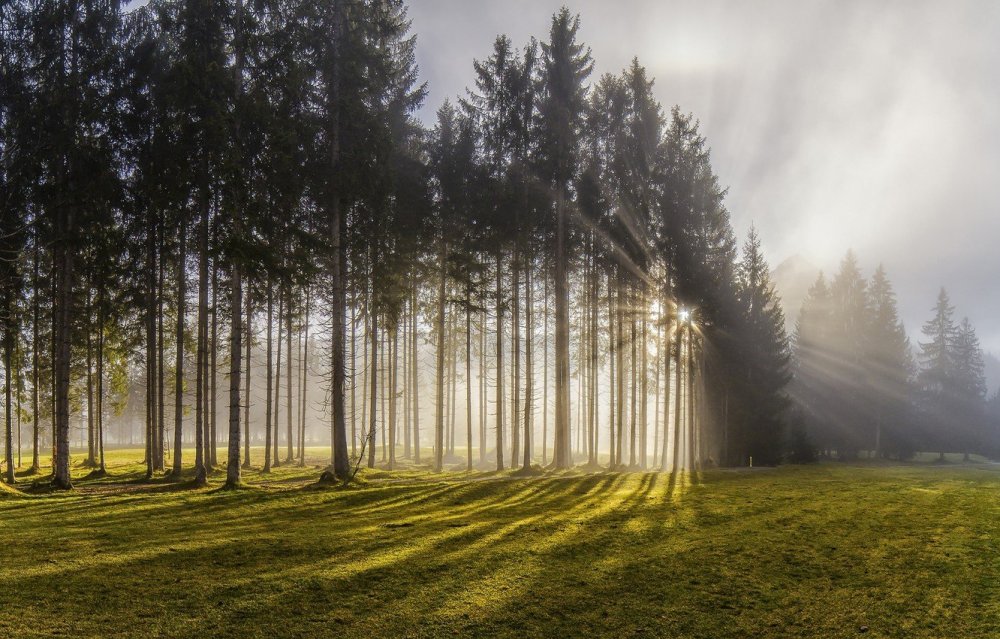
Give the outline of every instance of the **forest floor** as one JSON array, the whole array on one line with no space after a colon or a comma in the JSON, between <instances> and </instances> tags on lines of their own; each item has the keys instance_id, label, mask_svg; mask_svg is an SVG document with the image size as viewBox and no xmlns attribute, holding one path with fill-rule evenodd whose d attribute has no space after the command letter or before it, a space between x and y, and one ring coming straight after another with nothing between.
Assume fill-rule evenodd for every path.
<instances>
[{"instance_id":1,"label":"forest floor","mask_svg":"<svg viewBox=\"0 0 1000 639\"><path fill-rule=\"evenodd\" d=\"M752 472L710 471L695 477L645 473L553 474L520 480L507 474L363 471L356 487L316 487L317 467L282 466L266 477L252 470L245 476L250 488L233 492L218 491L225 472L216 471L208 488L142 479L141 450L110 453L108 478L87 480L79 467L75 491L64 495L30 487L31 477L20 478L23 495L0 489L0 636L5 637L520 637L1000 637L1000 467L984 464L821 464Z\"/></svg>"}]
</instances>

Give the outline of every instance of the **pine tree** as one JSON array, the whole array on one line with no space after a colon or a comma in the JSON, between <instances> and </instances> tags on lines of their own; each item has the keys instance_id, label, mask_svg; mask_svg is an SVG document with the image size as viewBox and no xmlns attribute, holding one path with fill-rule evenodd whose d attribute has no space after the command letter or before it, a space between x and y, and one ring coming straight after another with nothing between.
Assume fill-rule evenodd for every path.
<instances>
[{"instance_id":1,"label":"pine tree","mask_svg":"<svg viewBox=\"0 0 1000 639\"><path fill-rule=\"evenodd\" d=\"M593 68L590 50L576 41L581 21L565 7L552 18L549 43L543 44L542 83L539 105L539 152L542 158L542 173L554 190L555 237L554 246L555 322L555 379L554 466L565 469L573 464L570 443L569 364L569 298L568 283L570 228L568 211L569 187L577 172L580 149L580 135L586 108L587 79Z\"/></svg>"},{"instance_id":2,"label":"pine tree","mask_svg":"<svg viewBox=\"0 0 1000 639\"><path fill-rule=\"evenodd\" d=\"M920 343L920 371L918 376L921 386L921 409L923 414L925 431L922 438L922 443L925 450L939 450L943 458L944 449L950 445L946 432L949 420L948 411L951 398L955 397L955 384L954 375L956 355L954 349L956 338L956 329L953 319L954 309L945 290L942 286L933 312L934 316L923 325L922 332L928 341Z\"/></svg>"},{"instance_id":3,"label":"pine tree","mask_svg":"<svg viewBox=\"0 0 1000 639\"><path fill-rule=\"evenodd\" d=\"M909 382L913 366L910 353L910 344L903 325L898 316L895 293L883 266L879 264L868 286L870 316L864 338L865 356L865 379L868 386L868 407L874 422L874 429L870 440L871 449L877 457L888 451L899 457L907 457L912 450L912 433L909 426L911 416L908 409L910 394Z\"/></svg>"},{"instance_id":4,"label":"pine tree","mask_svg":"<svg viewBox=\"0 0 1000 639\"><path fill-rule=\"evenodd\" d=\"M742 259L738 266L738 290L742 329L740 335L743 369L741 384L745 398L741 429L735 438L744 457L754 457L755 463L774 464L780 462L784 439L785 414L789 401L783 390L791 377L789 369L790 357L780 300L774 290L756 231L752 227L743 248Z\"/></svg>"}]
</instances>

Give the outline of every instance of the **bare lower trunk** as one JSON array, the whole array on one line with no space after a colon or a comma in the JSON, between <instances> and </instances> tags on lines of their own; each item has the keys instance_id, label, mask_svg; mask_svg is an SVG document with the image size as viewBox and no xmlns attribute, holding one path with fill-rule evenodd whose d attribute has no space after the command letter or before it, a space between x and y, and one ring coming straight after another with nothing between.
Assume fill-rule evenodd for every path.
<instances>
[{"instance_id":1,"label":"bare lower trunk","mask_svg":"<svg viewBox=\"0 0 1000 639\"><path fill-rule=\"evenodd\" d=\"M435 429L434 468L437 473L443 469L445 402L445 376L446 322L446 263L447 247L443 245L439 257L438 290L436 331L437 335L436 370Z\"/></svg>"},{"instance_id":2,"label":"bare lower trunk","mask_svg":"<svg viewBox=\"0 0 1000 639\"><path fill-rule=\"evenodd\" d=\"M253 339L252 322L253 310L251 293L252 289L252 284L248 288L246 308L246 333L245 358L246 362L245 381L245 392L242 399L244 412L244 451L243 468L251 468L250 446L250 395L251 373L251 348Z\"/></svg>"},{"instance_id":3,"label":"bare lower trunk","mask_svg":"<svg viewBox=\"0 0 1000 639\"><path fill-rule=\"evenodd\" d=\"M503 353L503 308L502 285L502 259L501 254L497 252L496 262L496 371L496 469L501 472L504 468L504 437L503 433L504 427L503 412L504 404L503 381L504 374Z\"/></svg>"},{"instance_id":4,"label":"bare lower trunk","mask_svg":"<svg viewBox=\"0 0 1000 639\"><path fill-rule=\"evenodd\" d=\"M177 309L175 379L174 434L174 448L172 473L178 476L182 473L183 423L184 362L184 333L186 305L186 215L182 214L179 236L179 254L177 266Z\"/></svg>"},{"instance_id":5,"label":"bare lower trunk","mask_svg":"<svg viewBox=\"0 0 1000 639\"><path fill-rule=\"evenodd\" d=\"M370 323L371 357L370 384L370 404L369 425L367 438L368 468L375 468L375 456L377 404L378 350L378 328L377 317L372 313Z\"/></svg>"},{"instance_id":6,"label":"bare lower trunk","mask_svg":"<svg viewBox=\"0 0 1000 639\"><path fill-rule=\"evenodd\" d=\"M273 351L273 284L268 277L267 288L267 322L265 343L266 352L265 417L265 446L263 472L267 473L271 471L272 423L272 411Z\"/></svg>"},{"instance_id":7,"label":"bare lower trunk","mask_svg":"<svg viewBox=\"0 0 1000 639\"><path fill-rule=\"evenodd\" d=\"M472 455L472 383L471 370L472 348L471 295L471 286L468 282L466 285L465 314L465 347L466 355L465 359L466 369L466 425L467 471L471 471L473 466Z\"/></svg>"},{"instance_id":8,"label":"bare lower trunk","mask_svg":"<svg viewBox=\"0 0 1000 639\"><path fill-rule=\"evenodd\" d=\"M526 287L526 321L525 344L525 388L523 468L530 469L531 465L532 445L532 419L533 383L532 337L533 319L533 297L531 272L532 268L532 261L528 260L525 271Z\"/></svg>"},{"instance_id":9,"label":"bare lower trunk","mask_svg":"<svg viewBox=\"0 0 1000 639\"><path fill-rule=\"evenodd\" d=\"M238 487L241 482L240 449L240 384L242 343L242 314L243 308L241 271L238 265L234 265L231 280L231 301L230 374L229 431L226 486L230 488Z\"/></svg>"},{"instance_id":10,"label":"bare lower trunk","mask_svg":"<svg viewBox=\"0 0 1000 639\"><path fill-rule=\"evenodd\" d=\"M570 449L569 360L569 329L567 264L568 260L567 241L567 226L564 187L559 184L556 201L556 215L557 219L555 261L555 307L556 316L555 339L555 363L556 367L555 386L556 400L554 430L555 434L554 453L554 463L557 468L567 468L572 466L572 454Z\"/></svg>"}]
</instances>

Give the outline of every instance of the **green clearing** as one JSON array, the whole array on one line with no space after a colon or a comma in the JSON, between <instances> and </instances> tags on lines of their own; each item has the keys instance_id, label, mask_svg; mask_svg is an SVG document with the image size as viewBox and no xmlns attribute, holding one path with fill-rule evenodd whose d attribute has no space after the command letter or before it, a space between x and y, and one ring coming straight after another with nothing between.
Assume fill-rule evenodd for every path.
<instances>
[{"instance_id":1,"label":"green clearing","mask_svg":"<svg viewBox=\"0 0 1000 639\"><path fill-rule=\"evenodd\" d=\"M647 637L1000 637L1000 466L951 464L791 466L772 470L706 472L695 482L660 474L569 474L520 479L490 473L362 472L360 487L314 488L317 468L280 467L266 479L254 471L245 476L250 488L235 492L216 491L224 473L217 472L206 490L166 483L143 484L135 450L111 453L107 480L78 480L74 493L0 494L0 581L6 585L0 615L0 637L151 637L560 637L583 636ZM310 462L321 463L321 449Z\"/></svg>"}]
</instances>

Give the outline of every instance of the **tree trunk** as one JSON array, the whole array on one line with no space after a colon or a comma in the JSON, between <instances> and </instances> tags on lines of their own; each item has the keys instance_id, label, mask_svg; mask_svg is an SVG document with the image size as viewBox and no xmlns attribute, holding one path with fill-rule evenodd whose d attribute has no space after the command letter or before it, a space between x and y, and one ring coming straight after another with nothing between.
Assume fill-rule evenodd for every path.
<instances>
[{"instance_id":1,"label":"tree trunk","mask_svg":"<svg viewBox=\"0 0 1000 639\"><path fill-rule=\"evenodd\" d=\"M618 349L616 343L617 339L615 321L614 289L611 270L609 269L607 276L608 316L609 370L609 469L613 469L616 465L616 445L615 427L617 418L616 393L616 363Z\"/></svg>"},{"instance_id":2,"label":"tree trunk","mask_svg":"<svg viewBox=\"0 0 1000 639\"><path fill-rule=\"evenodd\" d=\"M417 304L416 289L412 294L413 319L412 320L413 336L411 341L412 355L412 371L411 380L413 388L412 393L413 427L413 440L414 460L417 465L421 462L420 439L419 406L419 395L418 358L419 350L417 312Z\"/></svg>"},{"instance_id":3,"label":"tree trunk","mask_svg":"<svg viewBox=\"0 0 1000 639\"><path fill-rule=\"evenodd\" d=\"M85 461L86 466L92 468L96 467L96 447L94 409L93 363L92 288L88 277L84 326L86 334L86 380L87 402L87 443L88 455ZM155 386L153 385L154 375L149 375L147 382L147 397L148 407L147 432L152 435L155 415ZM149 351L146 356L151 365L154 361L153 352ZM148 341L154 344L155 337Z\"/></svg>"},{"instance_id":4,"label":"tree trunk","mask_svg":"<svg viewBox=\"0 0 1000 639\"><path fill-rule=\"evenodd\" d=\"M671 470L676 473L680 470L681 450L681 383L682 379L681 368L681 353L683 346L683 338L682 327L679 317L676 321L675 344L674 378L675 386L673 402L674 412L673 457L673 466Z\"/></svg>"},{"instance_id":5,"label":"tree trunk","mask_svg":"<svg viewBox=\"0 0 1000 639\"><path fill-rule=\"evenodd\" d=\"M388 456L389 470L394 469L396 452L397 393L398 369L398 320L390 328L390 345L391 351L389 367L389 388L388 431L389 449Z\"/></svg>"},{"instance_id":6,"label":"tree trunk","mask_svg":"<svg viewBox=\"0 0 1000 639\"><path fill-rule=\"evenodd\" d=\"M282 320L286 311L284 291L279 287L278 296L278 306L276 319L277 329L276 344L276 363L274 373L274 397L273 402L274 412L272 454L271 468L280 467L280 418L281 370L282 363L283 327Z\"/></svg>"},{"instance_id":7,"label":"tree trunk","mask_svg":"<svg viewBox=\"0 0 1000 639\"><path fill-rule=\"evenodd\" d=\"M201 187L200 200L201 214L199 228L199 281L196 380L196 428L195 432L196 438L195 483L199 485L207 482L207 470L204 452L207 429L207 418L205 407L206 378L208 359L208 288L209 284L208 263L208 250L210 199L207 160L203 160L201 168Z\"/></svg>"},{"instance_id":8,"label":"tree trunk","mask_svg":"<svg viewBox=\"0 0 1000 639\"><path fill-rule=\"evenodd\" d=\"M467 471L471 472L473 464L472 455L472 388L471 367L472 347L471 296L471 282L466 282L465 311L465 339L466 389L466 403Z\"/></svg>"},{"instance_id":9,"label":"tree trunk","mask_svg":"<svg viewBox=\"0 0 1000 639\"><path fill-rule=\"evenodd\" d=\"M164 296L166 271L165 264L165 250L164 227L162 216L158 216L158 253L157 268L158 274L156 302L157 330L157 358L156 362L157 380L157 406L158 410L155 443L156 451L154 462L154 471L165 471L165 445L166 413L165 400L166 394L165 363Z\"/></svg>"},{"instance_id":10,"label":"tree trunk","mask_svg":"<svg viewBox=\"0 0 1000 639\"><path fill-rule=\"evenodd\" d=\"M533 297L532 272L533 260L529 259L526 263L525 273L526 287L526 321L525 344L525 392L524 415L524 431L523 468L531 469L532 419L533 382L532 336L533 320Z\"/></svg>"},{"instance_id":11,"label":"tree trunk","mask_svg":"<svg viewBox=\"0 0 1000 639\"><path fill-rule=\"evenodd\" d=\"M218 264L213 260L211 282L212 291L210 312L211 316L211 341L209 365L209 379L210 383L209 400L209 431L206 441L208 445L208 454L205 459L209 470L218 465L218 454L217 450L218 438L217 426L218 410L217 394L218 380L218 369L217 354L219 349L218 338Z\"/></svg>"},{"instance_id":12,"label":"tree trunk","mask_svg":"<svg viewBox=\"0 0 1000 639\"><path fill-rule=\"evenodd\" d=\"M287 293L286 332L286 371L287 393L286 402L287 406L286 429L286 464L295 462L293 419L294 421L293 400L292 349L292 291L290 287Z\"/></svg>"},{"instance_id":13,"label":"tree trunk","mask_svg":"<svg viewBox=\"0 0 1000 639\"><path fill-rule=\"evenodd\" d=\"M251 368L251 347L253 339L252 322L253 311L252 300L252 285L248 285L246 308L246 337L245 354L246 366L245 391L243 399L244 423L244 451L243 468L249 469L251 465L250 448L250 402Z\"/></svg>"},{"instance_id":14,"label":"tree trunk","mask_svg":"<svg viewBox=\"0 0 1000 639\"><path fill-rule=\"evenodd\" d=\"M557 468L569 468L572 464L572 454L570 449L569 424L570 415L569 394L569 330L567 265L568 261L567 240L567 228L564 185L557 185L556 214L557 219L555 261L555 299L556 325L555 330L556 400L554 429L555 433L554 456L554 463Z\"/></svg>"},{"instance_id":15,"label":"tree trunk","mask_svg":"<svg viewBox=\"0 0 1000 639\"><path fill-rule=\"evenodd\" d=\"M232 266L230 310L231 308L230 381L229 428L226 487L231 488L238 487L241 483L240 446L240 384L242 343L242 314L243 310L241 268L237 263Z\"/></svg>"},{"instance_id":16,"label":"tree trunk","mask_svg":"<svg viewBox=\"0 0 1000 639\"><path fill-rule=\"evenodd\" d=\"M369 425L367 439L368 468L375 468L375 453L377 408L377 387L378 363L378 324L376 315L370 314L370 323L371 359L370 382L370 402Z\"/></svg>"},{"instance_id":17,"label":"tree trunk","mask_svg":"<svg viewBox=\"0 0 1000 639\"><path fill-rule=\"evenodd\" d=\"M629 311L630 329L629 337L630 341L630 356L629 360L630 376L630 398L631 402L629 422L630 426L629 435L629 468L635 468L637 461L636 455L637 435L637 357L637 331L636 314L634 308L634 304L636 300L635 292L631 291L627 296L631 307Z\"/></svg>"},{"instance_id":18,"label":"tree trunk","mask_svg":"<svg viewBox=\"0 0 1000 639\"><path fill-rule=\"evenodd\" d=\"M331 320L332 325L331 346L332 384L331 388L332 418L332 434L331 441L333 469L335 477L346 481L350 475L350 463L347 455L345 409L345 353L346 289L345 284L347 253L343 244L346 228L341 209L341 195L335 184L327 198L332 253L331 268ZM340 46L344 33L344 19L342 2L336 1L333 7L333 62L330 72L328 97L329 101L329 165L331 177L337 175L341 168L340 147Z\"/></svg>"},{"instance_id":19,"label":"tree trunk","mask_svg":"<svg viewBox=\"0 0 1000 639\"><path fill-rule=\"evenodd\" d=\"M98 333L97 356L97 409L96 413L97 423L98 462L100 474L106 473L104 446L104 368L105 342L105 299L102 285L98 298ZM162 466L162 454L160 460Z\"/></svg>"},{"instance_id":20,"label":"tree trunk","mask_svg":"<svg viewBox=\"0 0 1000 639\"><path fill-rule=\"evenodd\" d=\"M438 269L438 290L436 331L438 340L436 358L436 390L434 468L435 472L441 472L443 468L445 401L445 387L446 311L446 267L447 245L443 244L439 254Z\"/></svg>"},{"instance_id":21,"label":"tree trunk","mask_svg":"<svg viewBox=\"0 0 1000 639\"><path fill-rule=\"evenodd\" d=\"M178 240L179 244L179 254L177 268L177 315L176 338L175 385L174 448L172 473L179 478L182 472L183 423L184 363L184 332L186 305L186 215L182 213Z\"/></svg>"},{"instance_id":22,"label":"tree trunk","mask_svg":"<svg viewBox=\"0 0 1000 639\"><path fill-rule=\"evenodd\" d=\"M4 386L5 402L5 481L11 485L15 483L15 470L13 450L13 412L12 390L13 368L12 364L15 339L14 335L15 331L13 324L13 301L9 291L5 311L4 324L5 322L3 340L5 380Z\"/></svg>"},{"instance_id":23,"label":"tree trunk","mask_svg":"<svg viewBox=\"0 0 1000 639\"><path fill-rule=\"evenodd\" d=\"M308 366L309 346L309 327L311 308L311 290L307 285L305 303L304 336L302 354L301 396L300 409L301 414L300 427L300 438L299 461L299 466L305 466L305 439L308 399L307 393L309 368Z\"/></svg>"},{"instance_id":24,"label":"tree trunk","mask_svg":"<svg viewBox=\"0 0 1000 639\"><path fill-rule=\"evenodd\" d=\"M496 255L496 364L496 470L501 472L504 468L504 443L503 428L504 424L503 415L504 400L503 385L504 368L503 359L503 307L502 284L502 254L498 251Z\"/></svg>"},{"instance_id":25,"label":"tree trunk","mask_svg":"<svg viewBox=\"0 0 1000 639\"><path fill-rule=\"evenodd\" d=\"M543 368L542 413L543 428L542 439L542 463L545 467L548 463L548 426L549 404L548 396L549 386L549 290L549 280L548 271L543 269Z\"/></svg>"},{"instance_id":26,"label":"tree trunk","mask_svg":"<svg viewBox=\"0 0 1000 639\"><path fill-rule=\"evenodd\" d=\"M39 352L40 344L40 305L39 301L40 293L40 279L39 275L40 265L40 248L38 244L38 232L36 227L35 243L33 259L33 290L32 303L33 309L32 332L32 420L33 424L32 445L32 459L31 474L36 474L40 470L39 448L40 430L39 426L40 406L40 369L40 356Z\"/></svg>"},{"instance_id":27,"label":"tree trunk","mask_svg":"<svg viewBox=\"0 0 1000 639\"><path fill-rule=\"evenodd\" d=\"M512 263L513 278L512 285L512 360L513 366L512 379L511 464L511 469L516 469L520 461L519 457L520 449L520 378L521 374L520 367L521 338L520 333L520 264L521 256L519 250L516 246Z\"/></svg>"},{"instance_id":28,"label":"tree trunk","mask_svg":"<svg viewBox=\"0 0 1000 639\"><path fill-rule=\"evenodd\" d=\"M273 282L268 274L267 287L267 311L266 348L265 421L265 452L262 472L269 473L271 469L272 421L273 343Z\"/></svg>"}]
</instances>

